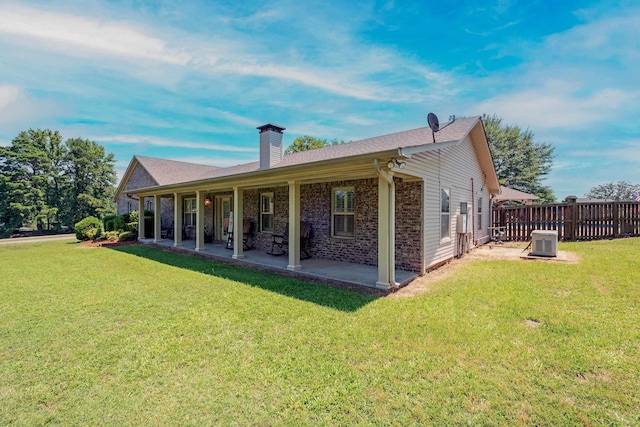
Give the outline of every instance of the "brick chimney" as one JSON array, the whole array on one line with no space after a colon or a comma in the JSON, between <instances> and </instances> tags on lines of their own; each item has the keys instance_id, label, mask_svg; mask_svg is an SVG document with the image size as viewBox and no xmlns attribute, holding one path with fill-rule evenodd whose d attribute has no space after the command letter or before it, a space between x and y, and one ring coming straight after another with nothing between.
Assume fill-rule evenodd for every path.
<instances>
[{"instance_id":1,"label":"brick chimney","mask_svg":"<svg viewBox=\"0 0 640 427\"><path fill-rule=\"evenodd\" d=\"M256 128L260 131L260 169L268 169L278 164L282 161L283 154L282 143L283 132L285 128L270 123Z\"/></svg>"}]
</instances>

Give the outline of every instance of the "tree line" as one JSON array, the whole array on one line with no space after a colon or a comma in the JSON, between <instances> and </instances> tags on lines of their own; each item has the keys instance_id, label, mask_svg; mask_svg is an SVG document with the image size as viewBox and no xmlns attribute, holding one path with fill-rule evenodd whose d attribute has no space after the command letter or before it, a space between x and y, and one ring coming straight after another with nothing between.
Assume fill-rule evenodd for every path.
<instances>
[{"instance_id":1,"label":"tree line","mask_svg":"<svg viewBox=\"0 0 640 427\"><path fill-rule=\"evenodd\" d=\"M72 228L75 223L88 216L101 216L115 211L114 199L116 178L114 154L105 152L104 147L89 139L73 138L63 141L58 131L30 129L22 132L7 146L0 147L0 234L7 235L17 228L24 226L36 228L40 231Z\"/></svg>"}]
</instances>

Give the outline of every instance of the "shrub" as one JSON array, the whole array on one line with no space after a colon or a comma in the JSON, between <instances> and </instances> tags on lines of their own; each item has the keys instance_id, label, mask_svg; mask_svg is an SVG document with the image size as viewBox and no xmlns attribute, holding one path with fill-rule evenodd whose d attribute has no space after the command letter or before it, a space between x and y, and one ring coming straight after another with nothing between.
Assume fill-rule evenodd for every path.
<instances>
[{"instance_id":1,"label":"shrub","mask_svg":"<svg viewBox=\"0 0 640 427\"><path fill-rule=\"evenodd\" d=\"M107 215L103 217L103 227L105 232L114 231L116 230L115 225L115 221L117 217L116 215Z\"/></svg>"},{"instance_id":2,"label":"shrub","mask_svg":"<svg viewBox=\"0 0 640 427\"><path fill-rule=\"evenodd\" d=\"M125 215L121 215L114 218L114 231L129 231L128 227L127 229L127 224L125 220ZM128 220L128 215L126 217Z\"/></svg>"},{"instance_id":3,"label":"shrub","mask_svg":"<svg viewBox=\"0 0 640 427\"><path fill-rule=\"evenodd\" d=\"M145 210L144 225L145 237L150 238L154 237L154 220L153 211ZM138 229L139 211L133 211L129 213L129 223L128 221L126 229L138 233Z\"/></svg>"},{"instance_id":4,"label":"shrub","mask_svg":"<svg viewBox=\"0 0 640 427\"><path fill-rule=\"evenodd\" d=\"M100 221L97 217L90 216L76 223L74 228L77 239L82 241L87 240L93 240L101 235L101 226Z\"/></svg>"},{"instance_id":5,"label":"shrub","mask_svg":"<svg viewBox=\"0 0 640 427\"><path fill-rule=\"evenodd\" d=\"M105 238L110 242L116 242L119 240L119 236L120 232L116 231L108 231L106 232L105 233Z\"/></svg>"},{"instance_id":6,"label":"shrub","mask_svg":"<svg viewBox=\"0 0 640 427\"><path fill-rule=\"evenodd\" d=\"M132 241L136 240L137 236L138 235L134 232L130 231L126 231L119 234L118 239L119 237L119 241Z\"/></svg>"}]
</instances>

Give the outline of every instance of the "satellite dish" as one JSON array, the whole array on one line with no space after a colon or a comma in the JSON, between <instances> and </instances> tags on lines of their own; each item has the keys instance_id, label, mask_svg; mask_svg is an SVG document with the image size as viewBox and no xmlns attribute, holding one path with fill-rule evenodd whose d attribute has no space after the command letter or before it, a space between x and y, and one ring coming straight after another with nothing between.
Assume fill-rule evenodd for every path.
<instances>
[{"instance_id":1,"label":"satellite dish","mask_svg":"<svg viewBox=\"0 0 640 427\"><path fill-rule=\"evenodd\" d=\"M429 113L427 117L428 124L432 131L434 132L438 132L439 130L439 121L437 117L434 113Z\"/></svg>"}]
</instances>

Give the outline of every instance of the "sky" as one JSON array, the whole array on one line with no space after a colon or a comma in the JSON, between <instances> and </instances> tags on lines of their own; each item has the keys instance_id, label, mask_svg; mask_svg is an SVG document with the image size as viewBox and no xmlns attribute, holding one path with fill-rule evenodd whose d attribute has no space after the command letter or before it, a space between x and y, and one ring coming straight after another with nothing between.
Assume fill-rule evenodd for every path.
<instances>
[{"instance_id":1,"label":"sky","mask_svg":"<svg viewBox=\"0 0 640 427\"><path fill-rule=\"evenodd\" d=\"M257 126L272 123L285 127L284 146L303 135L350 141L426 126L426 114L434 112L444 124L450 116L498 115L506 123L533 132L536 141L554 146L553 168L544 182L560 201L571 194L581 197L598 185L621 180L640 185L640 2L634 1L582 0L390 1L218 1L130 0L110 1L58 0L53 2L0 0L0 145L9 145L20 132L31 128L59 130L64 140L76 137L93 140L115 155L117 172L121 177L134 154L222 166L256 161L259 155Z\"/></svg>"}]
</instances>

